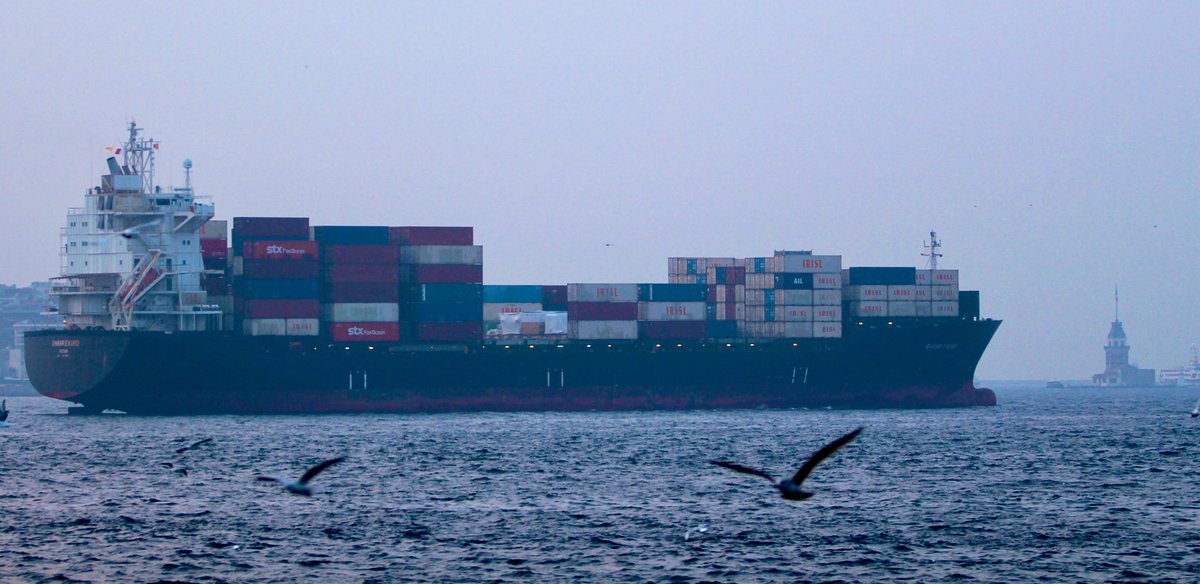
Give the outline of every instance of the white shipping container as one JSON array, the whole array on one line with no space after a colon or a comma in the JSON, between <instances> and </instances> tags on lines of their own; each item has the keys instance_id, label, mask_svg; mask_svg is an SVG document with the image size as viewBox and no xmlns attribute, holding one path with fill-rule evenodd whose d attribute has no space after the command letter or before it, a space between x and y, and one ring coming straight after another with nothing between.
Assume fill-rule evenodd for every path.
<instances>
[{"instance_id":1,"label":"white shipping container","mask_svg":"<svg viewBox=\"0 0 1200 584\"><path fill-rule=\"evenodd\" d=\"M851 301L850 306L851 315L862 317L886 317L888 314L888 303L885 301Z\"/></svg>"},{"instance_id":2,"label":"white shipping container","mask_svg":"<svg viewBox=\"0 0 1200 584\"><path fill-rule=\"evenodd\" d=\"M544 306L540 303L483 303L483 321L500 321L502 314L535 312L541 311Z\"/></svg>"},{"instance_id":3,"label":"white shipping container","mask_svg":"<svg viewBox=\"0 0 1200 584\"><path fill-rule=\"evenodd\" d=\"M813 290L813 304L819 306L836 306L840 308L843 299L841 290Z\"/></svg>"},{"instance_id":4,"label":"white shipping container","mask_svg":"<svg viewBox=\"0 0 1200 584\"><path fill-rule=\"evenodd\" d=\"M286 334L286 319L243 319L243 334L251 336L282 336Z\"/></svg>"},{"instance_id":5,"label":"white shipping container","mask_svg":"<svg viewBox=\"0 0 1200 584\"><path fill-rule=\"evenodd\" d=\"M748 321L761 322L765 321L766 307L763 305L746 305L744 312L743 318L737 320L744 320Z\"/></svg>"},{"instance_id":6,"label":"white shipping container","mask_svg":"<svg viewBox=\"0 0 1200 584\"><path fill-rule=\"evenodd\" d=\"M760 289L747 289L745 293L745 298L744 302L749 305L761 305L765 304L765 296L770 292Z\"/></svg>"},{"instance_id":7,"label":"white shipping container","mask_svg":"<svg viewBox=\"0 0 1200 584\"><path fill-rule=\"evenodd\" d=\"M675 284L698 284L699 276L695 275L679 274L673 274L668 276L668 283Z\"/></svg>"},{"instance_id":8,"label":"white shipping container","mask_svg":"<svg viewBox=\"0 0 1200 584\"><path fill-rule=\"evenodd\" d=\"M413 264L472 265L483 265L483 255L482 246L450 245L423 245L421 246L400 246L400 258L402 263Z\"/></svg>"},{"instance_id":9,"label":"white shipping container","mask_svg":"<svg viewBox=\"0 0 1200 584\"><path fill-rule=\"evenodd\" d=\"M243 258L240 254L232 257L232 275L237 276L242 276L244 264L243 263Z\"/></svg>"},{"instance_id":10,"label":"white shipping container","mask_svg":"<svg viewBox=\"0 0 1200 584\"><path fill-rule=\"evenodd\" d=\"M399 318L399 304L395 303L330 303L321 305L323 319L329 322L397 322Z\"/></svg>"},{"instance_id":11,"label":"white shipping container","mask_svg":"<svg viewBox=\"0 0 1200 584\"><path fill-rule=\"evenodd\" d=\"M841 270L841 255L816 255L782 252L776 252L776 266L780 272L791 273L836 272Z\"/></svg>"},{"instance_id":12,"label":"white shipping container","mask_svg":"<svg viewBox=\"0 0 1200 584\"><path fill-rule=\"evenodd\" d=\"M814 274L813 287L816 289L834 289L841 290L843 281L840 272L829 272L827 273L818 273Z\"/></svg>"},{"instance_id":13,"label":"white shipping container","mask_svg":"<svg viewBox=\"0 0 1200 584\"><path fill-rule=\"evenodd\" d=\"M744 302L746 295L746 287L743 285L718 285L716 288L716 302L722 303L731 302Z\"/></svg>"},{"instance_id":14,"label":"white shipping container","mask_svg":"<svg viewBox=\"0 0 1200 584\"><path fill-rule=\"evenodd\" d=\"M636 302L638 298L638 284L621 284L611 283L603 284L581 283L568 284L568 302Z\"/></svg>"},{"instance_id":15,"label":"white shipping container","mask_svg":"<svg viewBox=\"0 0 1200 584\"><path fill-rule=\"evenodd\" d=\"M952 302L944 301L936 301L931 303L931 316L936 317L955 317L959 316L959 303L956 301Z\"/></svg>"},{"instance_id":16,"label":"white shipping container","mask_svg":"<svg viewBox=\"0 0 1200 584\"><path fill-rule=\"evenodd\" d=\"M916 275L916 283L919 285L950 285L959 286L959 270L917 270Z\"/></svg>"},{"instance_id":17,"label":"white shipping container","mask_svg":"<svg viewBox=\"0 0 1200 584\"><path fill-rule=\"evenodd\" d=\"M897 317L911 317L916 316L916 302L911 300L907 301L888 301L888 316Z\"/></svg>"},{"instance_id":18,"label":"white shipping container","mask_svg":"<svg viewBox=\"0 0 1200 584\"><path fill-rule=\"evenodd\" d=\"M727 304L720 304L716 305L716 311L715 320L745 320L747 312L748 306L742 303L734 303L734 313L731 318L726 311ZM759 309L763 308L760 304Z\"/></svg>"},{"instance_id":19,"label":"white shipping container","mask_svg":"<svg viewBox=\"0 0 1200 584\"><path fill-rule=\"evenodd\" d=\"M930 286L922 285L914 286L914 293L913 300L920 302L927 302L932 300L932 292Z\"/></svg>"},{"instance_id":20,"label":"white shipping container","mask_svg":"<svg viewBox=\"0 0 1200 584\"><path fill-rule=\"evenodd\" d=\"M838 338L842 337L842 323L840 322L822 322L814 324L813 337L818 338Z\"/></svg>"},{"instance_id":21,"label":"white shipping container","mask_svg":"<svg viewBox=\"0 0 1200 584\"><path fill-rule=\"evenodd\" d=\"M311 318L294 318L292 319L285 319L285 327L287 336L315 336L319 335L320 328L319 319Z\"/></svg>"},{"instance_id":22,"label":"white shipping container","mask_svg":"<svg viewBox=\"0 0 1200 584\"><path fill-rule=\"evenodd\" d=\"M808 306L787 305L783 306L777 306L775 310L776 321L793 322L811 322L813 319L813 306Z\"/></svg>"},{"instance_id":23,"label":"white shipping container","mask_svg":"<svg viewBox=\"0 0 1200 584\"><path fill-rule=\"evenodd\" d=\"M753 339L780 338L784 337L784 323L778 322L754 322L748 321L743 323L739 322L739 329L742 329L741 336Z\"/></svg>"},{"instance_id":24,"label":"white shipping container","mask_svg":"<svg viewBox=\"0 0 1200 584\"><path fill-rule=\"evenodd\" d=\"M846 299L853 301L885 301L887 298L887 286L881 285L853 285L846 288Z\"/></svg>"},{"instance_id":25,"label":"white shipping container","mask_svg":"<svg viewBox=\"0 0 1200 584\"><path fill-rule=\"evenodd\" d=\"M201 240L228 240L228 220L210 220L201 225L199 232Z\"/></svg>"},{"instance_id":26,"label":"white shipping container","mask_svg":"<svg viewBox=\"0 0 1200 584\"><path fill-rule=\"evenodd\" d=\"M783 336L786 338L810 338L813 334L813 323L809 322L784 322L783 325Z\"/></svg>"},{"instance_id":27,"label":"white shipping container","mask_svg":"<svg viewBox=\"0 0 1200 584\"><path fill-rule=\"evenodd\" d=\"M576 339L603 340L636 340L638 336L638 321L569 321L569 337Z\"/></svg>"},{"instance_id":28,"label":"white shipping container","mask_svg":"<svg viewBox=\"0 0 1200 584\"><path fill-rule=\"evenodd\" d=\"M638 302L639 321L701 321L706 319L705 302Z\"/></svg>"},{"instance_id":29,"label":"white shipping container","mask_svg":"<svg viewBox=\"0 0 1200 584\"><path fill-rule=\"evenodd\" d=\"M916 309L916 317L929 317L932 315L931 310L931 302L927 301L915 301Z\"/></svg>"},{"instance_id":30,"label":"white shipping container","mask_svg":"<svg viewBox=\"0 0 1200 584\"><path fill-rule=\"evenodd\" d=\"M887 287L887 301L911 301L915 300L915 286L909 285L892 285Z\"/></svg>"},{"instance_id":31,"label":"white shipping container","mask_svg":"<svg viewBox=\"0 0 1200 584\"><path fill-rule=\"evenodd\" d=\"M959 291L957 285L948 285L944 286L931 286L931 292L932 300L937 301L957 301Z\"/></svg>"},{"instance_id":32,"label":"white shipping container","mask_svg":"<svg viewBox=\"0 0 1200 584\"><path fill-rule=\"evenodd\" d=\"M757 273L749 274L746 275L746 289L773 289L775 284L775 278L773 273Z\"/></svg>"},{"instance_id":33,"label":"white shipping container","mask_svg":"<svg viewBox=\"0 0 1200 584\"><path fill-rule=\"evenodd\" d=\"M814 317L814 321L827 322L836 321L841 322L843 313L842 307L840 304L835 306L814 306L813 313Z\"/></svg>"},{"instance_id":34,"label":"white shipping container","mask_svg":"<svg viewBox=\"0 0 1200 584\"><path fill-rule=\"evenodd\" d=\"M814 290L780 290L774 290L774 299L776 305L812 305L814 297ZM840 302L840 293L839 295L839 304Z\"/></svg>"}]
</instances>

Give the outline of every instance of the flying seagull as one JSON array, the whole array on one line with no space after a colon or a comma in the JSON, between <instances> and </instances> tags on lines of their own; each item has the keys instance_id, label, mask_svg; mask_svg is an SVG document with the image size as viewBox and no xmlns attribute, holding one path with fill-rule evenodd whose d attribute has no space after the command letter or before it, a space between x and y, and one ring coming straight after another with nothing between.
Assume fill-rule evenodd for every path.
<instances>
[{"instance_id":1,"label":"flying seagull","mask_svg":"<svg viewBox=\"0 0 1200 584\"><path fill-rule=\"evenodd\" d=\"M213 441L213 438L209 437L187 446L176 449L175 451L177 454L181 454L185 452L196 448L200 446Z\"/></svg>"},{"instance_id":2,"label":"flying seagull","mask_svg":"<svg viewBox=\"0 0 1200 584\"><path fill-rule=\"evenodd\" d=\"M709 461L713 464L738 472L762 477L773 483L780 492L782 497L789 500L804 500L814 495L813 493L801 490L800 486L817 465L854 439L864 428L860 427L823 447L811 456L790 479L786 479L777 482L773 477L762 471L734 463L722 461Z\"/></svg>"},{"instance_id":3,"label":"flying seagull","mask_svg":"<svg viewBox=\"0 0 1200 584\"><path fill-rule=\"evenodd\" d=\"M298 481L285 483L284 488L291 493L304 496L312 496L312 490L308 483L324 470L333 465L343 461L347 457L337 457L337 458L326 460L316 465L309 469L302 475ZM256 480L266 482L282 483L283 481L274 477L260 476L255 476Z\"/></svg>"}]
</instances>

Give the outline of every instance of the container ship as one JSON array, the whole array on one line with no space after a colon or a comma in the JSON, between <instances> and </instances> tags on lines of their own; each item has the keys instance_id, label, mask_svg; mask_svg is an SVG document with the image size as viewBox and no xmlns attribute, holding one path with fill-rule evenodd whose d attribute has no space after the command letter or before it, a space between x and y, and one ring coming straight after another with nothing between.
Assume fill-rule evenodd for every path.
<instances>
[{"instance_id":1,"label":"container ship","mask_svg":"<svg viewBox=\"0 0 1200 584\"><path fill-rule=\"evenodd\" d=\"M234 217L231 221L214 219L214 205L191 189L191 161L184 160L185 187L156 186L153 165L159 145L131 122L127 139L107 160L107 175L85 193L85 207L69 210L62 234L61 270L52 287L63 328L25 333L28 378L41 394L74 403L70 413L121 412L152 415L386 412L554 411L818 407L911 408L995 405L994 392L973 385L975 368L1001 321L981 317L978 291L959 290L959 271L939 268L936 233L926 245L929 267L843 267L841 256L779 250L761 257L668 257L665 282L484 285L483 253L471 227L405 226L319 226L302 217Z\"/></svg>"}]
</instances>

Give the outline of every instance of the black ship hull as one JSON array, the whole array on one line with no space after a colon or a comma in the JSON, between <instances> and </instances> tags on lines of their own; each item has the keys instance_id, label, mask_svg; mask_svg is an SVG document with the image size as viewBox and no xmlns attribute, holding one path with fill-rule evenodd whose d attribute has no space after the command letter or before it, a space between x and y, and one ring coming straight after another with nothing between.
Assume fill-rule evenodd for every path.
<instances>
[{"instance_id":1,"label":"black ship hull","mask_svg":"<svg viewBox=\"0 0 1200 584\"><path fill-rule=\"evenodd\" d=\"M533 344L413 345L332 344L312 338L254 337L224 333L162 333L130 331L45 331L26 334L27 369L34 387L43 395L80 404L86 411L118 410L133 414L286 414L372 412L551 411L817 407L908 408L995 405L992 391L972 385L976 366L1000 321L965 319L915 319L910 322L847 324L845 338L777 340L760 342L611 342L605 341Z\"/></svg>"}]
</instances>

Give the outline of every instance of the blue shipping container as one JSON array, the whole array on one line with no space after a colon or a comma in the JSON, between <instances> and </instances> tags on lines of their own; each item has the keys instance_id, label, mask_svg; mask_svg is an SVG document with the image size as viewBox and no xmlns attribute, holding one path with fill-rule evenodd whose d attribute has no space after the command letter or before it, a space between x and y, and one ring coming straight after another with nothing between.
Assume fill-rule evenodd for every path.
<instances>
[{"instance_id":1,"label":"blue shipping container","mask_svg":"<svg viewBox=\"0 0 1200 584\"><path fill-rule=\"evenodd\" d=\"M737 337L737 321L729 320L720 321L710 320L706 324L708 337L713 338L733 338Z\"/></svg>"},{"instance_id":2,"label":"blue shipping container","mask_svg":"<svg viewBox=\"0 0 1200 584\"><path fill-rule=\"evenodd\" d=\"M415 322L457 322L482 321L482 303L423 302L422 302L409 304Z\"/></svg>"},{"instance_id":3,"label":"blue shipping container","mask_svg":"<svg viewBox=\"0 0 1200 584\"><path fill-rule=\"evenodd\" d=\"M483 289L483 302L494 303L542 303L544 294L542 285L485 285Z\"/></svg>"},{"instance_id":4,"label":"blue shipping container","mask_svg":"<svg viewBox=\"0 0 1200 584\"><path fill-rule=\"evenodd\" d=\"M318 282L314 279L305 280L301 279L255 279L239 278L236 288L239 294L246 299L318 299Z\"/></svg>"},{"instance_id":5,"label":"blue shipping container","mask_svg":"<svg viewBox=\"0 0 1200 584\"><path fill-rule=\"evenodd\" d=\"M389 241L389 228L385 226L318 226L313 228L313 238L322 244L335 245L387 245Z\"/></svg>"},{"instance_id":6,"label":"blue shipping container","mask_svg":"<svg viewBox=\"0 0 1200 584\"><path fill-rule=\"evenodd\" d=\"M912 267L851 267L848 271L848 285L916 285L916 269Z\"/></svg>"},{"instance_id":7,"label":"blue shipping container","mask_svg":"<svg viewBox=\"0 0 1200 584\"><path fill-rule=\"evenodd\" d=\"M412 297L413 301L428 302L478 303L483 302L483 284L439 283L437 284L425 284L414 287L414 293Z\"/></svg>"},{"instance_id":8,"label":"blue shipping container","mask_svg":"<svg viewBox=\"0 0 1200 584\"><path fill-rule=\"evenodd\" d=\"M777 273L775 276L775 288L780 289L813 289L813 273Z\"/></svg>"}]
</instances>

